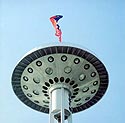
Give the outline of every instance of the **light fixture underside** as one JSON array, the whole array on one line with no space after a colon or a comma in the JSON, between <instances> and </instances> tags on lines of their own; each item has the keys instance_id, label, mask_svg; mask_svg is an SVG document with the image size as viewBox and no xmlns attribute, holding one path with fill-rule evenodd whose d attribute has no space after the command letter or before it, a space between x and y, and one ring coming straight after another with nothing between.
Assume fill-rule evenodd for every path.
<instances>
[{"instance_id":1,"label":"light fixture underside","mask_svg":"<svg viewBox=\"0 0 125 123\"><path fill-rule=\"evenodd\" d=\"M71 97L70 102L70 106L72 113L75 113L86 109L90 107L100 100L104 94L107 88L108 84L108 74L104 66L100 60L96 57L90 53L84 50L78 48L67 46L52 46L54 47L49 47L35 50L31 53L23 58L18 64L14 70L12 77L12 83L13 89L15 93L21 101L30 107L41 112L48 113L49 113L49 105L50 101L49 92L50 88L57 86L57 87L61 85L65 86L69 89L71 94L70 97Z\"/></svg>"}]
</instances>

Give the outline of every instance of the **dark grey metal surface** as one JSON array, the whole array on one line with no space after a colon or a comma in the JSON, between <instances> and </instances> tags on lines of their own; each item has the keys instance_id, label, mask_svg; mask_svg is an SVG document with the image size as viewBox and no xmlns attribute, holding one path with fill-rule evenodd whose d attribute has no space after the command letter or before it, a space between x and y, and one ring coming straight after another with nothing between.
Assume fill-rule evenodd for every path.
<instances>
[{"instance_id":1,"label":"dark grey metal surface","mask_svg":"<svg viewBox=\"0 0 125 123\"><path fill-rule=\"evenodd\" d=\"M12 83L13 89L18 98L24 103L28 106L32 108L41 112L48 113L49 113L49 89L53 86L58 86L59 84L63 84L69 88L70 88L71 93L70 106L72 113L75 113L86 109L90 107L96 103L101 99L105 92L108 86L108 74L102 62L96 57L90 53L84 50L78 48L67 46L51 46L53 47L42 48L32 52L23 58L18 64L15 68L12 77Z\"/></svg>"}]
</instances>

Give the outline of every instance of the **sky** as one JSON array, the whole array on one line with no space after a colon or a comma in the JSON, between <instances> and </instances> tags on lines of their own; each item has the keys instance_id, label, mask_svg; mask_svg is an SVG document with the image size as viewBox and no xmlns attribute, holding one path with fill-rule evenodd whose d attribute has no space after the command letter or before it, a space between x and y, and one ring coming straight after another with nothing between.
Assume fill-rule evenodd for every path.
<instances>
[{"instance_id":1,"label":"sky","mask_svg":"<svg viewBox=\"0 0 125 123\"><path fill-rule=\"evenodd\" d=\"M123 0L0 0L0 123L49 123L49 115L36 111L28 107L19 100L14 93L12 87L11 83L11 79L12 73L16 65L21 58L29 51L36 47L42 46L42 47L50 45L70 45L87 49L93 53L103 62L106 67L109 74L109 85L106 93L100 101L96 104L90 108L86 110L79 113L73 114L73 123L123 123L125 111L125 80L124 76L125 72L125 1ZM59 22L62 32L62 43L60 43L54 35L55 32L49 19L52 15L60 14L64 16Z\"/></svg>"}]
</instances>

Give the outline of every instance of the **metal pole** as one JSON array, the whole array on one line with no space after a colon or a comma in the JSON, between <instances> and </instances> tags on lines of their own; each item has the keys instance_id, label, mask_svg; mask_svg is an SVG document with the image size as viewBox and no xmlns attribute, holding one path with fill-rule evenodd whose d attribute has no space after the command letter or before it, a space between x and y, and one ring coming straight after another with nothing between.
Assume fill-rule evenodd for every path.
<instances>
[{"instance_id":1,"label":"metal pole","mask_svg":"<svg viewBox=\"0 0 125 123\"><path fill-rule=\"evenodd\" d=\"M62 86L61 91L61 123L63 123L65 122L64 119L65 121L64 116L65 118L64 109L64 88Z\"/></svg>"},{"instance_id":2,"label":"metal pole","mask_svg":"<svg viewBox=\"0 0 125 123\"><path fill-rule=\"evenodd\" d=\"M49 109L50 107L49 116L49 123L54 123L54 114L52 112L52 93L50 93L50 104Z\"/></svg>"}]
</instances>

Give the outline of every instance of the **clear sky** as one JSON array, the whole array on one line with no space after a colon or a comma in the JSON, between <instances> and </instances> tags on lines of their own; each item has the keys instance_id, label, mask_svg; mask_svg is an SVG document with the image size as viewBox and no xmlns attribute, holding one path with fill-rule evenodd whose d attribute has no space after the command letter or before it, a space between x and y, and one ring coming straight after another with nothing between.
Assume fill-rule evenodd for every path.
<instances>
[{"instance_id":1,"label":"clear sky","mask_svg":"<svg viewBox=\"0 0 125 123\"><path fill-rule=\"evenodd\" d=\"M52 44L60 45L67 44L84 48L86 48L93 52L105 65L108 71L109 75L109 86L107 91L103 98L96 104L92 107L82 112L73 115L73 123L124 123L125 107L125 45L125 0L0 0L0 123L49 123L49 118L47 114L41 113L31 109L24 104L17 98L12 89L11 82L11 78L14 67L24 54L35 47L46 46ZM57 37L53 36L55 32L48 18L55 14L60 14L64 16L59 22L63 33L63 40L62 44L59 43Z\"/></svg>"}]
</instances>

